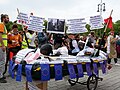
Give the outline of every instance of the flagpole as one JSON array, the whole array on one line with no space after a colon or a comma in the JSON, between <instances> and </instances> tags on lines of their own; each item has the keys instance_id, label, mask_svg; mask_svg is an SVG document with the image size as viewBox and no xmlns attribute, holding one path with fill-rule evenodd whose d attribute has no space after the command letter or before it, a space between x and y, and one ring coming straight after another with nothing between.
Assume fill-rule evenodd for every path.
<instances>
[{"instance_id":1,"label":"flagpole","mask_svg":"<svg viewBox=\"0 0 120 90\"><path fill-rule=\"evenodd\" d=\"M24 23L20 23L22 24L22 28L25 38L26 42L28 46L29 49L29 47L28 39L25 32L25 30L23 24ZM17 9L18 14L20 17L21 22L22 21L22 17L21 17L18 7Z\"/></svg>"},{"instance_id":2,"label":"flagpole","mask_svg":"<svg viewBox=\"0 0 120 90\"><path fill-rule=\"evenodd\" d=\"M93 55L95 56L99 56L99 52L101 48L102 42L104 38L106 31L110 21L110 18L112 14L113 10L112 9L109 17L109 18L105 27L104 32L102 38L100 42L100 44L98 48L98 52L97 50L96 54Z\"/></svg>"}]
</instances>

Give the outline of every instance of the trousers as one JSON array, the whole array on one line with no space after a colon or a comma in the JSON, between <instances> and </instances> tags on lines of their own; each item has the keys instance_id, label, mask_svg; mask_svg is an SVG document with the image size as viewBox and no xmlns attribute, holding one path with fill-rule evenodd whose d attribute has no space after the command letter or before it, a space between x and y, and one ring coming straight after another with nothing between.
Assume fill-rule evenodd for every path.
<instances>
[{"instance_id":1,"label":"trousers","mask_svg":"<svg viewBox=\"0 0 120 90\"><path fill-rule=\"evenodd\" d=\"M3 73L5 69L6 56L6 52L2 52L4 51L0 48L0 78L4 77L3 76Z\"/></svg>"}]
</instances>

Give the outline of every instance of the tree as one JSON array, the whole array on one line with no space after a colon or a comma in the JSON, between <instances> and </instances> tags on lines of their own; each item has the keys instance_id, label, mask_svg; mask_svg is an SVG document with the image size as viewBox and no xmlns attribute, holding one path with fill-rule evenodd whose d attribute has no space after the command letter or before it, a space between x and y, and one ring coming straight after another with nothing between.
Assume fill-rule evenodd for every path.
<instances>
[{"instance_id":1,"label":"tree","mask_svg":"<svg viewBox=\"0 0 120 90\"><path fill-rule=\"evenodd\" d=\"M120 33L120 20L116 21L113 25L113 26L115 33L116 34Z\"/></svg>"}]
</instances>

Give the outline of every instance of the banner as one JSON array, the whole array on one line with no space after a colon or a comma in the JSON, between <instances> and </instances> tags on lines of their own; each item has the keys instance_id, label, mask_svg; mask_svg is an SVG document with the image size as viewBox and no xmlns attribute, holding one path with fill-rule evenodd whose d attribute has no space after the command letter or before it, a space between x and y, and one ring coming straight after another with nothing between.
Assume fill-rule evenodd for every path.
<instances>
[{"instance_id":1,"label":"banner","mask_svg":"<svg viewBox=\"0 0 120 90\"><path fill-rule=\"evenodd\" d=\"M12 71L13 61L11 59L9 62L9 68L8 72L12 77Z\"/></svg>"},{"instance_id":2,"label":"banner","mask_svg":"<svg viewBox=\"0 0 120 90\"><path fill-rule=\"evenodd\" d=\"M52 18L48 18L48 23L47 32L53 33L57 33L64 34L65 32L65 19L58 19Z\"/></svg>"},{"instance_id":3,"label":"banner","mask_svg":"<svg viewBox=\"0 0 120 90\"><path fill-rule=\"evenodd\" d=\"M28 82L32 82L32 78L31 73L32 65L28 64L30 65L26 65L25 68L26 78Z\"/></svg>"},{"instance_id":4,"label":"banner","mask_svg":"<svg viewBox=\"0 0 120 90\"><path fill-rule=\"evenodd\" d=\"M62 80L62 64L56 64L54 65L55 73L55 80Z\"/></svg>"},{"instance_id":5,"label":"banner","mask_svg":"<svg viewBox=\"0 0 120 90\"><path fill-rule=\"evenodd\" d=\"M72 79L76 78L76 75L73 64L68 64L68 69L70 76L71 80Z\"/></svg>"},{"instance_id":6,"label":"banner","mask_svg":"<svg viewBox=\"0 0 120 90\"><path fill-rule=\"evenodd\" d=\"M93 67L95 75L99 76L98 75L98 70L97 63L94 62L93 65Z\"/></svg>"},{"instance_id":7,"label":"banner","mask_svg":"<svg viewBox=\"0 0 120 90\"><path fill-rule=\"evenodd\" d=\"M22 64L18 64L17 74L16 77L16 81L21 81L22 73Z\"/></svg>"},{"instance_id":8,"label":"banner","mask_svg":"<svg viewBox=\"0 0 120 90\"><path fill-rule=\"evenodd\" d=\"M39 17L31 15L30 14L28 26L28 30L31 30L37 32L42 32L45 27L43 26L44 20L44 18Z\"/></svg>"},{"instance_id":9,"label":"banner","mask_svg":"<svg viewBox=\"0 0 120 90\"><path fill-rule=\"evenodd\" d=\"M77 64L78 73L78 77L83 77L85 75L83 73L83 69L82 64Z\"/></svg>"},{"instance_id":10,"label":"banner","mask_svg":"<svg viewBox=\"0 0 120 90\"><path fill-rule=\"evenodd\" d=\"M100 61L101 70L102 68L102 73L105 74L106 72L105 66L102 61L101 63Z\"/></svg>"},{"instance_id":11,"label":"banner","mask_svg":"<svg viewBox=\"0 0 120 90\"><path fill-rule=\"evenodd\" d=\"M12 67L11 72L11 76L14 80L15 73L14 68L15 70L15 66L18 64L13 64Z\"/></svg>"},{"instance_id":12,"label":"banner","mask_svg":"<svg viewBox=\"0 0 120 90\"><path fill-rule=\"evenodd\" d=\"M18 24L22 24L26 26L28 23L28 15L24 13L20 12L18 16L17 17L17 22Z\"/></svg>"},{"instance_id":13,"label":"banner","mask_svg":"<svg viewBox=\"0 0 120 90\"><path fill-rule=\"evenodd\" d=\"M41 81L46 81L50 80L50 68L49 64L40 64L41 70Z\"/></svg>"},{"instance_id":14,"label":"banner","mask_svg":"<svg viewBox=\"0 0 120 90\"><path fill-rule=\"evenodd\" d=\"M86 63L86 67L87 75L90 76L92 75L92 73L90 65L92 63Z\"/></svg>"},{"instance_id":15,"label":"banner","mask_svg":"<svg viewBox=\"0 0 120 90\"><path fill-rule=\"evenodd\" d=\"M68 28L67 33L75 33L73 34L78 33L82 33L87 32L87 30L85 26L86 26L85 18L80 18L82 19L69 19L67 20L67 24Z\"/></svg>"},{"instance_id":16,"label":"banner","mask_svg":"<svg viewBox=\"0 0 120 90\"><path fill-rule=\"evenodd\" d=\"M91 16L89 22L90 20L90 25L91 27L90 28L91 30L103 28L104 27L103 22L102 16L100 15L96 15L98 16Z\"/></svg>"}]
</instances>

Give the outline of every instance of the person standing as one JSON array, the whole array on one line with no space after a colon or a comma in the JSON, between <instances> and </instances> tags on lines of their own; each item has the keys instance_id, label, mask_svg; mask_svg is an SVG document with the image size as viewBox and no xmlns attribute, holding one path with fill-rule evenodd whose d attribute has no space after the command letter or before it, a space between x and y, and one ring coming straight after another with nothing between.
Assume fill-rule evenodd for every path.
<instances>
[{"instance_id":1,"label":"person standing","mask_svg":"<svg viewBox=\"0 0 120 90\"><path fill-rule=\"evenodd\" d=\"M31 48L31 49L35 49L36 47L34 41L35 41L36 33L34 31L30 31L30 29L28 32L28 30L25 26L24 31L25 29L24 33L25 31L22 43L22 49ZM29 47L28 48L27 42L28 40ZM26 34L26 39L25 37ZM27 38L27 41L26 40Z\"/></svg>"},{"instance_id":2,"label":"person standing","mask_svg":"<svg viewBox=\"0 0 120 90\"><path fill-rule=\"evenodd\" d=\"M21 50L21 46L20 46L22 42L22 36L19 34L18 29L17 23L16 25L15 23L12 27L12 31L8 33L8 46L9 54L11 51L14 55L17 54L18 51ZM10 59L9 57L8 61Z\"/></svg>"},{"instance_id":3,"label":"person standing","mask_svg":"<svg viewBox=\"0 0 120 90\"><path fill-rule=\"evenodd\" d=\"M7 82L5 78L3 73L5 69L6 55L7 39L7 30L5 26L5 24L9 22L9 18L7 14L1 14L1 18L0 29L0 83L7 83Z\"/></svg>"},{"instance_id":4,"label":"person standing","mask_svg":"<svg viewBox=\"0 0 120 90\"><path fill-rule=\"evenodd\" d=\"M114 58L115 65L120 65L120 64L117 63L117 56L116 47L116 43L117 39L115 38L114 37L114 31L112 31L108 34L110 34L107 39L107 52L109 59L108 60L108 64L111 64L111 59Z\"/></svg>"},{"instance_id":5,"label":"person standing","mask_svg":"<svg viewBox=\"0 0 120 90\"><path fill-rule=\"evenodd\" d=\"M117 58L120 58L120 32L119 35L116 35L117 40L116 43L116 48L117 54Z\"/></svg>"}]
</instances>

